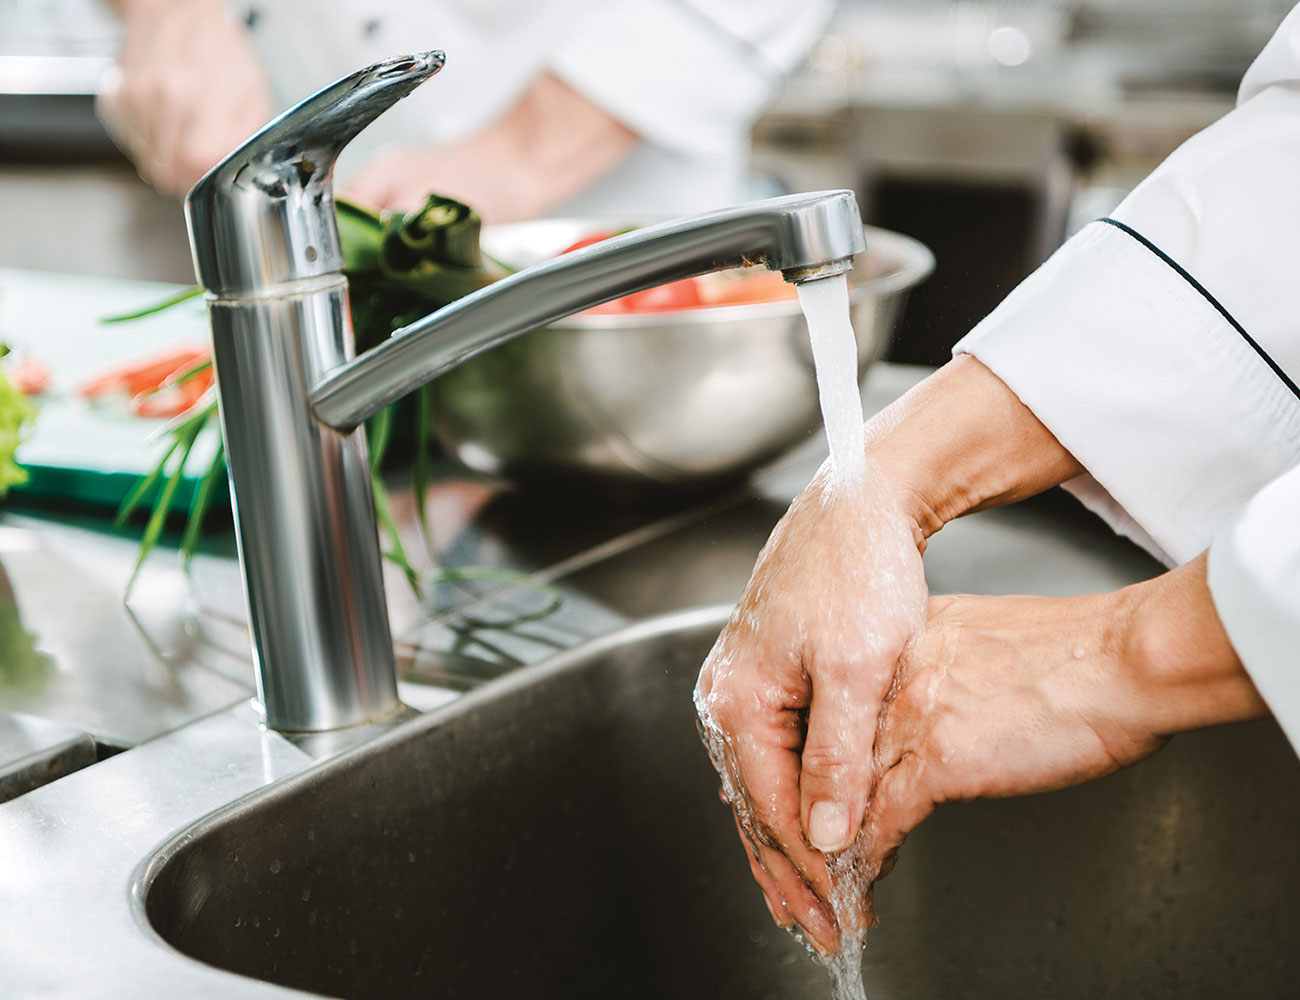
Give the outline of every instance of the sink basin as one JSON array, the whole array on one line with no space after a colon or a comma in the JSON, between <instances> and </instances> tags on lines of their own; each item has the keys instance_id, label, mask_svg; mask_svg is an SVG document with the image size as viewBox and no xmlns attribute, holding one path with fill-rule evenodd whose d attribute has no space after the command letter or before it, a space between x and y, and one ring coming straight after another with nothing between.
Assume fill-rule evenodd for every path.
<instances>
[{"instance_id":1,"label":"sink basin","mask_svg":"<svg viewBox=\"0 0 1300 1000\"><path fill-rule=\"evenodd\" d=\"M363 746L230 805L174 838L148 864L139 889L149 923L164 940L196 960L263 980L339 997L792 998L830 996L829 980L795 940L771 926L695 730L689 695L698 667L724 619L720 610L662 619L492 684ZM868 942L865 979L872 998L910 997L1293 996L1300 973L1295 941L1300 934L1300 764L1272 722L1189 734L1140 767L1092 786L1028 798L946 806L910 838L896 871L879 888L880 925Z\"/></svg>"}]
</instances>

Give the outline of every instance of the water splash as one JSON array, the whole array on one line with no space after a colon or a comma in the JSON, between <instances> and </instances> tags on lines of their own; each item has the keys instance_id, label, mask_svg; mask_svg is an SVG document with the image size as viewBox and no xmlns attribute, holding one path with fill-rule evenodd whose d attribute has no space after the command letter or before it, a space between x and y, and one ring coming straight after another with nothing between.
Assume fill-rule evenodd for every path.
<instances>
[{"instance_id":1,"label":"water splash","mask_svg":"<svg viewBox=\"0 0 1300 1000\"><path fill-rule=\"evenodd\" d=\"M846 851L827 856L827 868L831 884L831 903L840 931L839 952L833 955L816 957L831 976L834 1000L867 1000L862 974L862 961L867 931L864 916L868 907L868 896L876 874L867 864L864 838L860 835Z\"/></svg>"}]
</instances>

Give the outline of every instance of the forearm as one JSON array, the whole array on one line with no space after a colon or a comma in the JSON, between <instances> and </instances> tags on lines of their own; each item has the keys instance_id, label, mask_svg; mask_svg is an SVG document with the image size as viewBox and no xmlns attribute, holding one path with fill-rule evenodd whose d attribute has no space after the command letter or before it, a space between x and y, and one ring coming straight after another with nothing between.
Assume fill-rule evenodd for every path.
<instances>
[{"instance_id":1,"label":"forearm","mask_svg":"<svg viewBox=\"0 0 1300 1000\"><path fill-rule=\"evenodd\" d=\"M1269 712L1232 645L1217 612L1207 581L1207 554L1202 555L1188 563L1151 580L1127 587L1119 593L1124 603L1123 660L1132 669L1140 687L1141 697L1131 708L1141 712L1156 735L1166 736L1205 726L1267 716Z\"/></svg>"},{"instance_id":2,"label":"forearm","mask_svg":"<svg viewBox=\"0 0 1300 1000\"><path fill-rule=\"evenodd\" d=\"M917 525L922 541L956 516L1026 498L1080 474L1083 468L997 376L971 356L959 356L868 423L868 457L889 481ZM1206 580L1205 554L1177 569L1109 595L1102 619L1106 621L1132 696L1118 708L1136 711L1155 735L1166 735L1211 724L1261 716L1268 713L1232 646L1217 613Z\"/></svg>"},{"instance_id":3,"label":"forearm","mask_svg":"<svg viewBox=\"0 0 1300 1000\"><path fill-rule=\"evenodd\" d=\"M909 514L915 519L922 542L956 516L1020 500L1063 482L1082 472L1082 467L1002 381L972 356L959 356L870 421L867 426L868 461L890 481Z\"/></svg>"}]
</instances>

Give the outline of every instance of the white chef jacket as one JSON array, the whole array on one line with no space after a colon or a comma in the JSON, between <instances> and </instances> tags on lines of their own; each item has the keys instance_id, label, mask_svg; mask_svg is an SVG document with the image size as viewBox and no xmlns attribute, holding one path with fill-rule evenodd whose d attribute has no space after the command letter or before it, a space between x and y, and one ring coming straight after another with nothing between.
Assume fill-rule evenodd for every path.
<instances>
[{"instance_id":1,"label":"white chef jacket","mask_svg":"<svg viewBox=\"0 0 1300 1000\"><path fill-rule=\"evenodd\" d=\"M444 49L448 61L441 73L382 116L349 146L339 164L342 178L384 143L449 142L485 127L514 104L537 76L549 71L637 133L642 141L627 158L556 214L657 216L688 213L720 207L750 198L749 135L754 122L829 19L835 0L389 0L242 0L279 107L287 107L343 75L384 58L425 49Z\"/></svg>"},{"instance_id":2,"label":"white chef jacket","mask_svg":"<svg viewBox=\"0 0 1300 1000\"><path fill-rule=\"evenodd\" d=\"M1208 586L1233 645L1294 746L1300 749L1300 305L1300 6L1290 14L1244 77L1235 110L1184 144L1130 194L1109 219L1091 223L1067 243L954 348L975 356L1002 378L1089 472L1066 485L1089 507L1172 566L1210 549Z\"/></svg>"}]
</instances>

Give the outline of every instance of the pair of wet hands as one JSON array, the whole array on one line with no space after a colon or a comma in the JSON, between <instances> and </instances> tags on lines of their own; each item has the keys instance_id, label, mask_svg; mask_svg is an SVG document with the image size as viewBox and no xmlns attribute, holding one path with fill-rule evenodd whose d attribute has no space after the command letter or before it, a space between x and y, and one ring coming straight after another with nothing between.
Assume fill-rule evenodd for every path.
<instances>
[{"instance_id":1,"label":"pair of wet hands","mask_svg":"<svg viewBox=\"0 0 1300 1000\"><path fill-rule=\"evenodd\" d=\"M1134 736L1104 710L1114 690L1107 671L1107 620L1117 610L1101 595L1080 599L928 597L922 562L923 536L882 478L869 475L851 489L834 489L822 474L796 499L761 552L747 589L702 668L695 694L701 729L737 823L756 880L778 925L797 925L820 952L839 951L842 930L851 937L873 921L870 884L888 871L905 836L943 801L1039 791L1100 777L1157 750L1161 740ZM832 905L832 871L862 883L838 896L840 914Z\"/></svg>"}]
</instances>

